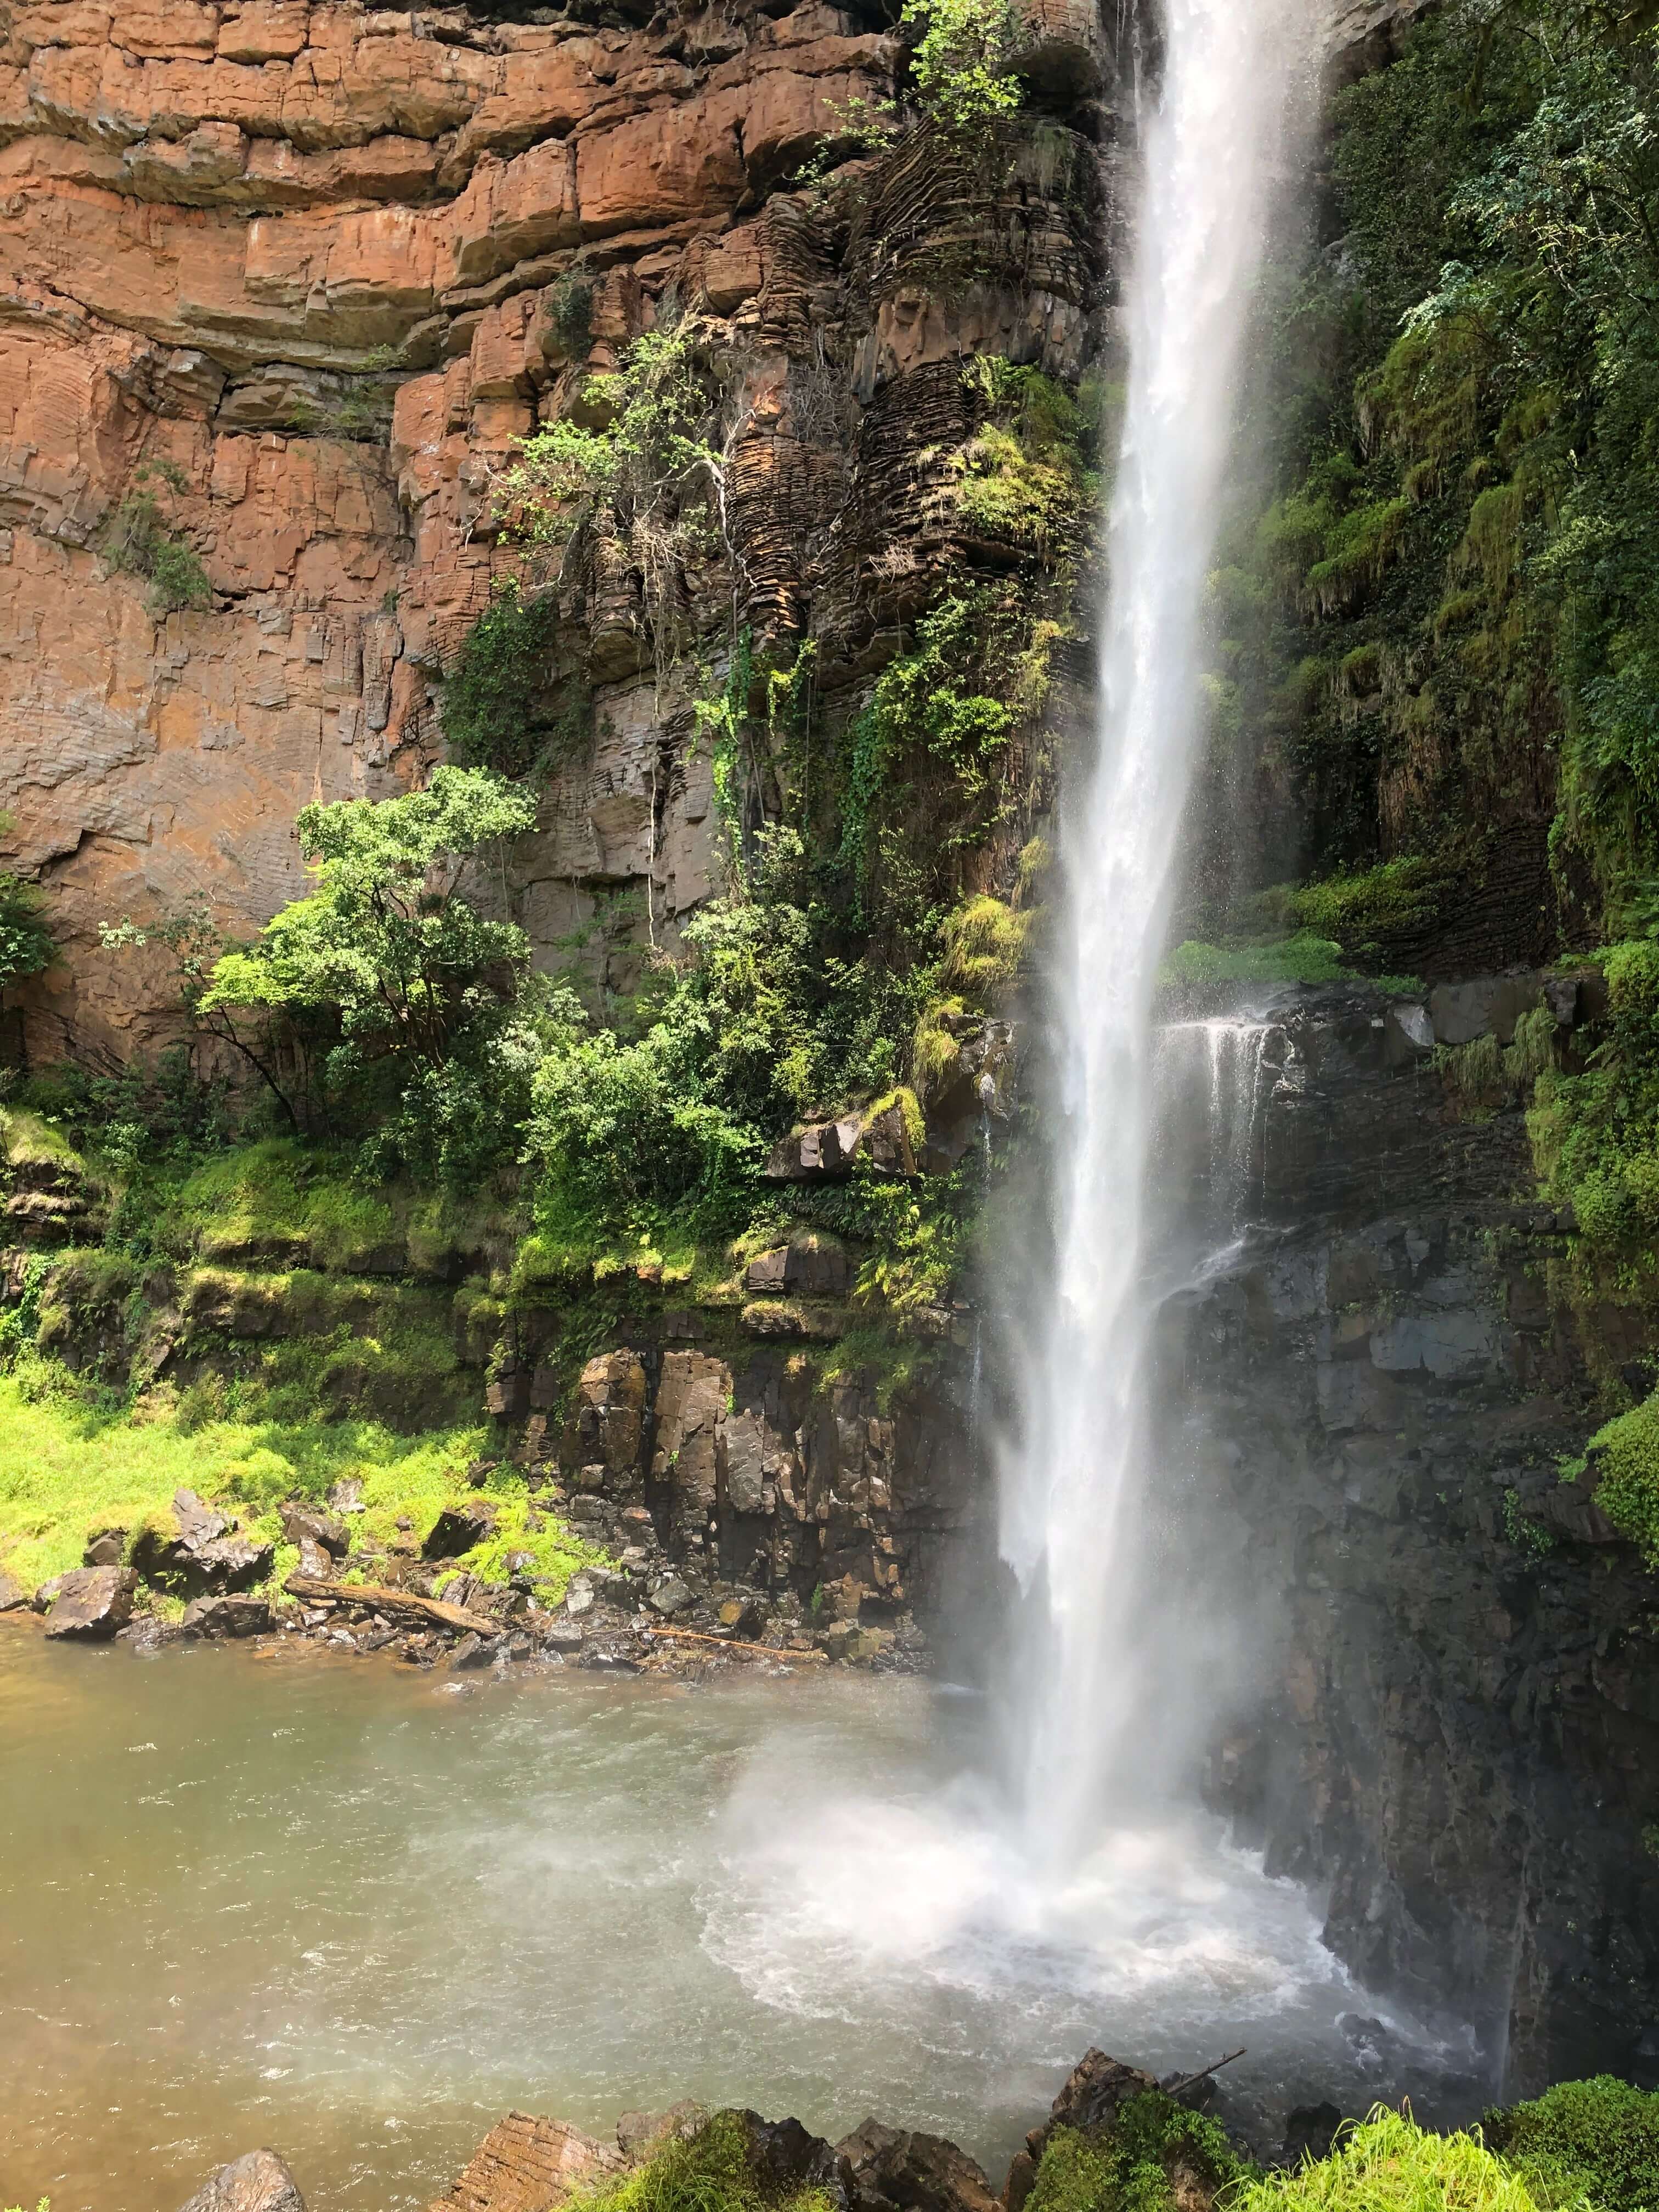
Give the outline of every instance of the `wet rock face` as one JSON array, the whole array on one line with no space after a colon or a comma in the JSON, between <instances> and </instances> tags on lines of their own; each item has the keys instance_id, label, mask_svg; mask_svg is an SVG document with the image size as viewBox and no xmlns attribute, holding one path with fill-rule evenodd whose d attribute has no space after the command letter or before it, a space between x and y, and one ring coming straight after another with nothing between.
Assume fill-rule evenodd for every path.
<instances>
[{"instance_id":1,"label":"wet rock face","mask_svg":"<svg viewBox=\"0 0 1659 2212\"><path fill-rule=\"evenodd\" d=\"M1164 1353L1207 1443L1170 1438L1172 1461L1193 1468L1200 1510L1234 1532L1237 1592L1285 1592L1261 1632L1269 1648L1265 1698L1215 1757L1212 1788L1267 1850L1270 1869L1329 1887L1329 1939L1372 1984L1464 2013L1508 2058L1510 2093L1603 2069L1640 2075L1659 1963L1659 1867L1642 1840L1659 1814L1659 1653L1650 1631L1659 1587L1596 1508L1591 1488L1560 1481L1557 1464L1594 1426L1588 1358L1607 1353L1601 1316L1577 1316L1548 1295L1564 1274L1570 1224L1515 1193L1533 1188L1519 1112L1460 1121L1440 1078L1418 1053L1393 1051L1378 1011L1326 998L1291 1011L1258 1115L1259 1202L1279 1223L1231 1273L1168 1310Z\"/></svg>"},{"instance_id":2,"label":"wet rock face","mask_svg":"<svg viewBox=\"0 0 1659 2212\"><path fill-rule=\"evenodd\" d=\"M807 1600L819 1591L824 1621L843 1618L870 1628L918 1609L935 1621L981 1567L988 1505L960 1408L945 1395L916 1399L884 1414L871 1383L847 1379L818 1394L798 1360L766 1348L737 1359L671 1343L602 1352L586 1364L563 1436L543 1439L568 1489L571 1520L616 1549L642 1598L661 1614L678 1613L724 1581ZM822 1269L829 1255L813 1251L808 1264Z\"/></svg>"}]
</instances>

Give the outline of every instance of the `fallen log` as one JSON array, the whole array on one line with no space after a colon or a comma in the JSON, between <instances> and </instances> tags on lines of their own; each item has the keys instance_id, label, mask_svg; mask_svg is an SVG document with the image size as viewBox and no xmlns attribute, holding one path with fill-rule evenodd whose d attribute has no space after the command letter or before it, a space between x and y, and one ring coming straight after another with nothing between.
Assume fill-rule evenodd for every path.
<instances>
[{"instance_id":1,"label":"fallen log","mask_svg":"<svg viewBox=\"0 0 1659 2212\"><path fill-rule=\"evenodd\" d=\"M750 1653L775 1659L808 1663L824 1663L826 1655L816 1649L795 1650L736 1640L694 1632L653 1626L641 1632L647 1638L686 1641L709 1645L722 1650Z\"/></svg>"},{"instance_id":2,"label":"fallen log","mask_svg":"<svg viewBox=\"0 0 1659 2212\"><path fill-rule=\"evenodd\" d=\"M330 1604L417 1619L453 1630L494 1638L506 1632L501 1622L443 1601L386 1586L338 1583L296 1573L291 1574L284 1586L288 1594L307 1603Z\"/></svg>"},{"instance_id":3,"label":"fallen log","mask_svg":"<svg viewBox=\"0 0 1659 2212\"><path fill-rule=\"evenodd\" d=\"M1224 2057L1193 2073L1179 2077L1163 2087L1164 2094L1175 2099L1245 2055L1248 2047L1241 2047Z\"/></svg>"}]
</instances>

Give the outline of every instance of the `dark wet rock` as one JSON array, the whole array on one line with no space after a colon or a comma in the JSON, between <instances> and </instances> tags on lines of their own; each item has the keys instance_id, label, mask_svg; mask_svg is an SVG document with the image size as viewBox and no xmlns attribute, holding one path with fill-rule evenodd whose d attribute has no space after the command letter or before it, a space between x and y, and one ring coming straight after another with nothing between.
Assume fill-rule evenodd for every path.
<instances>
[{"instance_id":1,"label":"dark wet rock","mask_svg":"<svg viewBox=\"0 0 1659 2212\"><path fill-rule=\"evenodd\" d=\"M428 1559L459 1557L489 1540L494 1532L500 1510L495 1502L481 1498L450 1506L441 1512L423 1545L422 1554Z\"/></svg>"},{"instance_id":2,"label":"dark wet rock","mask_svg":"<svg viewBox=\"0 0 1659 2212\"><path fill-rule=\"evenodd\" d=\"M281 1523L286 1540L302 1549L307 1541L334 1559L344 1558L350 1547L350 1534L343 1521L301 1503L291 1502L279 1508Z\"/></svg>"},{"instance_id":3,"label":"dark wet rock","mask_svg":"<svg viewBox=\"0 0 1659 2212\"><path fill-rule=\"evenodd\" d=\"M1063 2126L1085 2131L1110 2125L1121 2106L1137 2095L1158 2089L1157 2076L1120 2061L1097 2049L1090 2049L1062 2087L1052 2105L1048 2128Z\"/></svg>"},{"instance_id":4,"label":"dark wet rock","mask_svg":"<svg viewBox=\"0 0 1659 2212\"><path fill-rule=\"evenodd\" d=\"M83 1564L86 1567L118 1565L124 1562L128 1531L123 1527L107 1527L90 1532L83 1553Z\"/></svg>"},{"instance_id":5,"label":"dark wet rock","mask_svg":"<svg viewBox=\"0 0 1659 2212\"><path fill-rule=\"evenodd\" d=\"M692 1593L684 1580L678 1575L670 1574L662 1577L650 1591L648 1601L653 1610L667 1619L682 1613L692 1603Z\"/></svg>"},{"instance_id":6,"label":"dark wet rock","mask_svg":"<svg viewBox=\"0 0 1659 2212\"><path fill-rule=\"evenodd\" d=\"M261 2149L249 2153L222 2168L182 2209L182 2212L306 2212L303 2197L286 2164L274 2151Z\"/></svg>"},{"instance_id":7,"label":"dark wet rock","mask_svg":"<svg viewBox=\"0 0 1659 2212\"><path fill-rule=\"evenodd\" d=\"M183 1632L191 1637L237 1638L268 1632L271 1626L271 1609L266 1599L246 1595L219 1595L198 1597L186 1605L182 1624Z\"/></svg>"},{"instance_id":8,"label":"dark wet rock","mask_svg":"<svg viewBox=\"0 0 1659 2212\"><path fill-rule=\"evenodd\" d=\"M863 2212L996 2212L1000 2202L987 2174L969 2155L946 2139L924 2131L891 2129L871 2118L836 2148L850 2166Z\"/></svg>"},{"instance_id":9,"label":"dark wet rock","mask_svg":"<svg viewBox=\"0 0 1659 2212\"><path fill-rule=\"evenodd\" d=\"M185 1632L181 1622L163 1620L153 1614L137 1616L118 1632L117 1640L140 1655L147 1655L183 1640Z\"/></svg>"},{"instance_id":10,"label":"dark wet rock","mask_svg":"<svg viewBox=\"0 0 1659 2212\"><path fill-rule=\"evenodd\" d=\"M776 1142L764 1172L769 1180L807 1182L844 1178L861 1157L881 1171L908 1176L917 1171L902 1107L896 1103L866 1119L855 1112L836 1120L808 1124Z\"/></svg>"},{"instance_id":11,"label":"dark wet rock","mask_svg":"<svg viewBox=\"0 0 1659 2212\"><path fill-rule=\"evenodd\" d=\"M50 1591L46 1632L48 1637L93 1640L112 1638L131 1620L137 1577L131 1570L113 1566L100 1566L71 1571L45 1586L36 1599Z\"/></svg>"},{"instance_id":12,"label":"dark wet rock","mask_svg":"<svg viewBox=\"0 0 1659 2212\"><path fill-rule=\"evenodd\" d=\"M471 1632L462 1638L451 1654L449 1664L452 1670L465 1670L489 1666L493 1660L495 1646L493 1638L487 1638L476 1632Z\"/></svg>"},{"instance_id":13,"label":"dark wet rock","mask_svg":"<svg viewBox=\"0 0 1659 2212\"><path fill-rule=\"evenodd\" d=\"M1287 2116L1280 2161L1288 2167L1298 2168L1307 2160L1321 2161L1329 2155L1337 2132L1344 2118L1337 2106L1325 2100L1294 2107Z\"/></svg>"},{"instance_id":14,"label":"dark wet rock","mask_svg":"<svg viewBox=\"0 0 1659 2212\"><path fill-rule=\"evenodd\" d=\"M837 2148L811 2133L795 2118L771 2123L746 2109L737 2115L747 2130L750 2166L766 2197L781 2199L806 2190L817 2191L841 2212L849 2212L858 2203L858 2191L850 2164Z\"/></svg>"},{"instance_id":15,"label":"dark wet rock","mask_svg":"<svg viewBox=\"0 0 1659 2212\"><path fill-rule=\"evenodd\" d=\"M28 1607L30 1601L29 1593L9 1574L0 1570L0 1614Z\"/></svg>"},{"instance_id":16,"label":"dark wet rock","mask_svg":"<svg viewBox=\"0 0 1659 2212\"><path fill-rule=\"evenodd\" d=\"M554 1620L538 1630L538 1639L544 1649L558 1653L573 1653L581 1650L585 1642L585 1632L575 1622Z\"/></svg>"},{"instance_id":17,"label":"dark wet rock","mask_svg":"<svg viewBox=\"0 0 1659 2212\"><path fill-rule=\"evenodd\" d=\"M744 1277L745 1287L751 1294L793 1294L833 1298L846 1297L852 1284L852 1265L847 1252L831 1239L814 1234L801 1234L785 1245L758 1255L748 1264Z\"/></svg>"},{"instance_id":18,"label":"dark wet rock","mask_svg":"<svg viewBox=\"0 0 1659 2212\"><path fill-rule=\"evenodd\" d=\"M255 1544L234 1534L235 1518L204 1503L193 1491L183 1488L174 1494L173 1510L175 1528L172 1536L151 1528L142 1532L132 1549L132 1563L144 1578L190 1595L242 1591L267 1577L274 1563L274 1548L269 1544Z\"/></svg>"}]
</instances>

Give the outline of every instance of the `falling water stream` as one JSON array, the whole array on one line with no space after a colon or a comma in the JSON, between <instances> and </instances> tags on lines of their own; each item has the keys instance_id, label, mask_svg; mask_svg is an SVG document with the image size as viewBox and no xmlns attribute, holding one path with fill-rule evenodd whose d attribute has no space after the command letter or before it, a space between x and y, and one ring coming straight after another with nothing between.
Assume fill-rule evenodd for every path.
<instances>
[{"instance_id":1,"label":"falling water stream","mask_svg":"<svg viewBox=\"0 0 1659 2212\"><path fill-rule=\"evenodd\" d=\"M1058 1248L1035 1329L1018 1361L1028 1399L1021 1437L1003 1472L1003 1548L1027 1592L1025 1646L1011 1706L1030 1847L1060 1877L1086 1857L1115 1802L1137 1793L1148 1726L1125 1586L1133 1574L1133 1492L1146 1448L1147 1167L1153 1139L1152 994L1200 720L1200 611L1226 483L1242 343L1298 65L1307 54L1314 13L1297 0L1168 0L1161 89L1143 125L1144 192L1126 301L1129 356L1126 420L1109 529L1109 591L1094 767L1065 822L1066 927L1056 986L1064 1117L1054 1210Z\"/></svg>"}]
</instances>

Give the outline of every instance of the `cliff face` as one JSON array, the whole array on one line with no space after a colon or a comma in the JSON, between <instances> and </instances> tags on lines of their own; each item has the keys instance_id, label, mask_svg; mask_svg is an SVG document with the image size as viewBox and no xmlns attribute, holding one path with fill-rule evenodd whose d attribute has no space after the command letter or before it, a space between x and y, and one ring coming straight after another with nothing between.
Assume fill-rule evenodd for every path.
<instances>
[{"instance_id":1,"label":"cliff face","mask_svg":"<svg viewBox=\"0 0 1659 2212\"><path fill-rule=\"evenodd\" d=\"M693 632L817 638L829 691L889 656L880 642L947 565L975 561L940 493L975 414L961 360L987 350L1077 377L1102 283L1097 148L1107 38L1084 0L1053 0L1031 69L1054 109L988 167L919 134L821 192L787 189L802 161L835 139L849 105L890 93L898 50L878 9L741 5L596 27L540 9L392 9L269 0L160 8L18 3L0 13L0 253L6 267L0 319L0 803L17 818L3 860L48 885L64 958L30 996L27 1034L35 1055L145 1052L170 1030L169 987L100 970L96 925L207 894L225 926L245 933L303 887L292 817L310 799L386 793L417 776L441 746L435 687L517 556L498 543L489 487L514 439L560 412L672 303L707 320L728 366L727 547L676 580ZM711 888L710 766L695 749L687 672L659 680L634 549L605 544L561 588L567 665L592 706L586 744L551 787L513 889L538 945L591 930L606 894L649 885L649 928L672 924ZM99 549L137 483L204 563L211 605L155 616L140 580L111 572ZM647 931L635 920L593 933L595 981ZM580 328L556 308L580 285Z\"/></svg>"}]
</instances>

